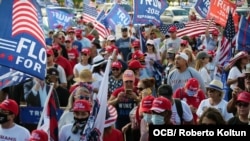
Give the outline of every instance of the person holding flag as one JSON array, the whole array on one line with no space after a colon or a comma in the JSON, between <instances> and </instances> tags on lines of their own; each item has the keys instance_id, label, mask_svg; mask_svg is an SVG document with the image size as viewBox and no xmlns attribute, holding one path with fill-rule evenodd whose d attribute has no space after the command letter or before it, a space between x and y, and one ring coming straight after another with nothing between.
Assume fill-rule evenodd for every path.
<instances>
[{"instance_id":1,"label":"person holding flag","mask_svg":"<svg viewBox=\"0 0 250 141\"><path fill-rule=\"evenodd\" d=\"M71 123L63 126L59 132L59 141L78 141L84 138L82 135L86 124L89 117L90 116L91 106L89 102L85 100L78 100L74 102L74 105L72 110L74 115L74 122L73 124Z\"/></svg>"}]
</instances>

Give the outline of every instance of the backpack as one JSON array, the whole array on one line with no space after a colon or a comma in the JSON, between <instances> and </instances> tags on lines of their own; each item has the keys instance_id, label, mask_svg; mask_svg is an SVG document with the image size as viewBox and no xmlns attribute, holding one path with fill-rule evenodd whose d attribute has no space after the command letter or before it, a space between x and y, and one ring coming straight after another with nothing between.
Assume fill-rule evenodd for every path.
<instances>
[{"instance_id":1,"label":"backpack","mask_svg":"<svg viewBox=\"0 0 250 141\"><path fill-rule=\"evenodd\" d=\"M180 99L174 99L174 103L175 102L178 115L180 117L181 125L183 124L183 116L182 118L183 114L183 111L182 104Z\"/></svg>"}]
</instances>

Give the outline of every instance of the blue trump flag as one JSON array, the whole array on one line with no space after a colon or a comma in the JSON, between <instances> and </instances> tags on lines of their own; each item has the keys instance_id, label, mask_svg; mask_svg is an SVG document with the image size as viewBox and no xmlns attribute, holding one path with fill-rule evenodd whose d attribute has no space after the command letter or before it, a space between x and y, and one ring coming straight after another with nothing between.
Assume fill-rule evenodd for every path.
<instances>
[{"instance_id":1,"label":"blue trump flag","mask_svg":"<svg viewBox=\"0 0 250 141\"><path fill-rule=\"evenodd\" d=\"M3 66L1 70L5 68L4 67L13 69L21 72L38 78L44 80L46 73L46 65L47 59L45 47L46 45L43 31L39 25L38 20L38 16L37 9L34 4L37 1L27 1L9 0L5 0L0 2L0 15L1 19L0 34L0 65ZM5 72L11 72L7 69ZM4 71L0 71L3 73Z\"/></svg>"},{"instance_id":2,"label":"blue trump flag","mask_svg":"<svg viewBox=\"0 0 250 141\"><path fill-rule=\"evenodd\" d=\"M239 27L238 34L236 38L236 46L239 51L248 51L249 53L250 49L250 24L248 20L245 18L247 17L241 16L240 23L239 22Z\"/></svg>"},{"instance_id":3,"label":"blue trump flag","mask_svg":"<svg viewBox=\"0 0 250 141\"><path fill-rule=\"evenodd\" d=\"M150 0L152 1L144 0L134 0L134 10L133 23L136 24L147 24L152 23L157 26L159 26L161 22L160 17L165 10L168 6L168 5L165 0Z\"/></svg>"},{"instance_id":4,"label":"blue trump flag","mask_svg":"<svg viewBox=\"0 0 250 141\"><path fill-rule=\"evenodd\" d=\"M210 0L197 0L194 7L196 11L202 18L206 18L210 5Z\"/></svg>"},{"instance_id":5,"label":"blue trump flag","mask_svg":"<svg viewBox=\"0 0 250 141\"><path fill-rule=\"evenodd\" d=\"M116 25L126 26L130 24L131 20L130 16L123 8L118 5L120 4L115 4L111 10L109 12L104 19L104 23L106 23L110 29L114 30L116 29Z\"/></svg>"},{"instance_id":6,"label":"blue trump flag","mask_svg":"<svg viewBox=\"0 0 250 141\"><path fill-rule=\"evenodd\" d=\"M73 14L73 9L64 8L60 7L55 7L57 8L48 7L50 8L46 8L47 12L48 20L48 24L50 29L55 29L57 24L58 26L59 24L63 25L64 29L65 29L70 26L72 26L73 22L74 12Z\"/></svg>"}]
</instances>

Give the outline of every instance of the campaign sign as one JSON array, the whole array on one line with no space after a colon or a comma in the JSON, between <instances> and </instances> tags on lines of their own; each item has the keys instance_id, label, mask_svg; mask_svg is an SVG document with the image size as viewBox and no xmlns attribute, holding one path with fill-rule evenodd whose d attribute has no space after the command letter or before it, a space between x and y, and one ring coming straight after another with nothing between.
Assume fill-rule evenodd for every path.
<instances>
[{"instance_id":1,"label":"campaign sign","mask_svg":"<svg viewBox=\"0 0 250 141\"><path fill-rule=\"evenodd\" d=\"M62 8L60 7L56 8L52 8L48 7L50 8L46 8L48 19L48 24L50 29L55 29L57 25L61 24L64 28L65 29L70 26L72 25L72 21L73 21L74 14L72 10L73 9Z\"/></svg>"},{"instance_id":2,"label":"campaign sign","mask_svg":"<svg viewBox=\"0 0 250 141\"><path fill-rule=\"evenodd\" d=\"M165 0L134 0L134 10L133 23L136 24L147 24L152 23L157 26L159 26L161 22L160 17L165 10L168 6L168 5Z\"/></svg>"},{"instance_id":3,"label":"campaign sign","mask_svg":"<svg viewBox=\"0 0 250 141\"><path fill-rule=\"evenodd\" d=\"M194 7L196 11L202 18L206 18L209 8L210 4L210 0L197 0L197 2L196 2Z\"/></svg>"},{"instance_id":4,"label":"campaign sign","mask_svg":"<svg viewBox=\"0 0 250 141\"><path fill-rule=\"evenodd\" d=\"M41 117L42 112L43 108L41 107L20 107L20 122L24 124L38 124ZM60 119L61 114L62 116L63 111L62 109L58 109L57 112L57 119Z\"/></svg>"},{"instance_id":5,"label":"campaign sign","mask_svg":"<svg viewBox=\"0 0 250 141\"><path fill-rule=\"evenodd\" d=\"M233 14L233 18L237 15L235 11L236 9L236 5L228 0L211 0L209 12L208 11L207 17L208 19L212 19L212 17L215 21L217 23L224 27L226 26L227 21L230 9L232 14Z\"/></svg>"},{"instance_id":6,"label":"campaign sign","mask_svg":"<svg viewBox=\"0 0 250 141\"><path fill-rule=\"evenodd\" d=\"M41 79L45 79L46 69L46 65L47 59L45 47L45 39L44 34L38 22L38 16L37 9L34 4L36 2L35 0L31 1L15 0L3 0L0 4L0 15L1 19L0 34L0 65L5 66L3 67L11 68Z\"/></svg>"},{"instance_id":7,"label":"campaign sign","mask_svg":"<svg viewBox=\"0 0 250 141\"><path fill-rule=\"evenodd\" d=\"M120 25L125 26L129 25L129 24L131 20L130 16L123 8L118 5L120 4L115 4L108 14L104 19L104 22L108 25L110 29L114 30L116 29L116 25Z\"/></svg>"}]
</instances>

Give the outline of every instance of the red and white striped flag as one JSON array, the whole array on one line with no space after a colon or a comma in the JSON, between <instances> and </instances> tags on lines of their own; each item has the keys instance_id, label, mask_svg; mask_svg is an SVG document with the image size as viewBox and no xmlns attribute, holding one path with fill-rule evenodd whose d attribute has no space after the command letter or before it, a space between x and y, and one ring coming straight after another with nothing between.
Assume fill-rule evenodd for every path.
<instances>
[{"instance_id":1,"label":"red and white striped flag","mask_svg":"<svg viewBox=\"0 0 250 141\"><path fill-rule=\"evenodd\" d=\"M201 20L197 21L192 21L185 24L185 27L177 30L177 35L178 37L189 36L189 37L198 35L205 34L205 31L209 22L209 20ZM216 27L214 23L212 22L209 28L209 32L211 32L216 29Z\"/></svg>"},{"instance_id":2,"label":"red and white striped flag","mask_svg":"<svg viewBox=\"0 0 250 141\"><path fill-rule=\"evenodd\" d=\"M92 22L94 26L94 28L98 31L99 35L103 38L106 38L109 34L110 36L110 32L103 24L96 20L97 15L98 17L98 11L97 13L96 8L92 7L88 6L90 5L84 4L83 9L83 21L87 23L90 22Z\"/></svg>"}]
</instances>

